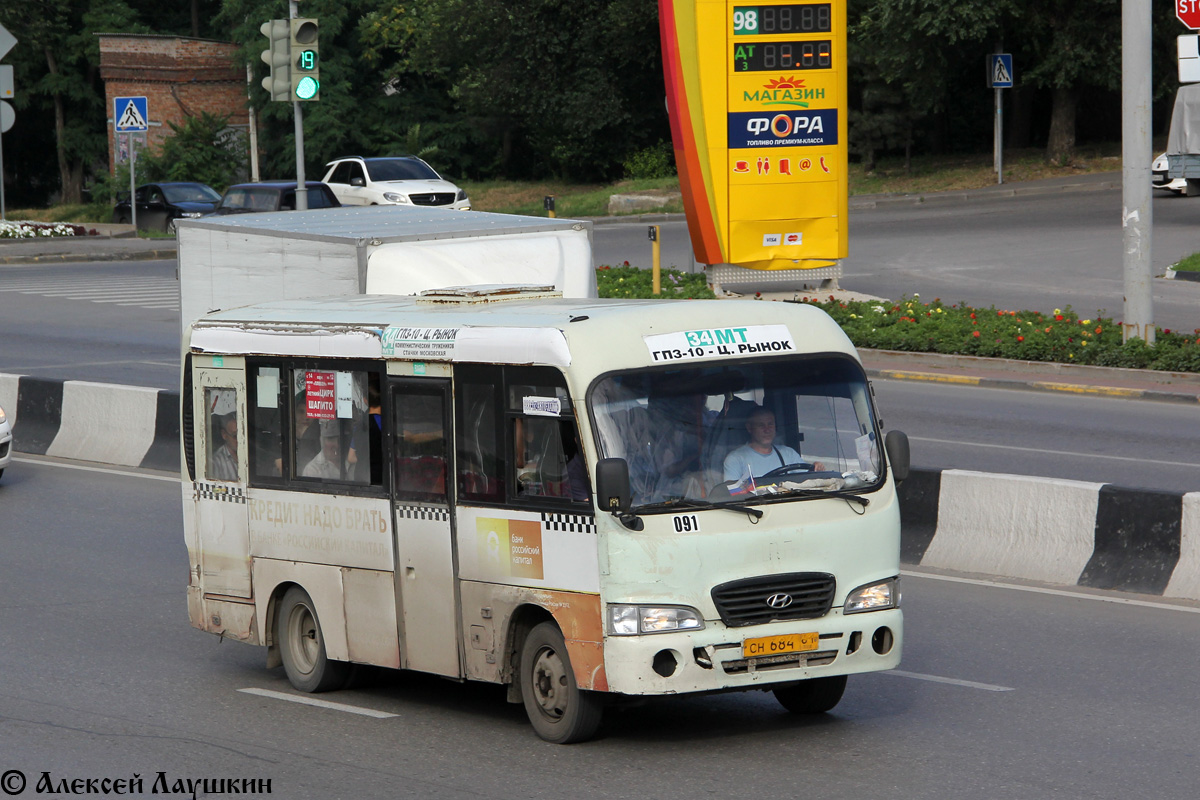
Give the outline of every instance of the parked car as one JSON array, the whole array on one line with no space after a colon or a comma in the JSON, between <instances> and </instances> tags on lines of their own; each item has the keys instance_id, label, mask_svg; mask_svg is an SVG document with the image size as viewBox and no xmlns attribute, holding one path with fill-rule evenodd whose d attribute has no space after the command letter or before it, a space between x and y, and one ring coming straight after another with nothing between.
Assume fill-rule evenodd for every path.
<instances>
[{"instance_id":1,"label":"parked car","mask_svg":"<svg viewBox=\"0 0 1200 800\"><path fill-rule=\"evenodd\" d=\"M7 419L3 408L0 408L0 476L2 476L12 457L12 448L13 444L12 439L11 424Z\"/></svg>"},{"instance_id":2,"label":"parked car","mask_svg":"<svg viewBox=\"0 0 1200 800\"><path fill-rule=\"evenodd\" d=\"M1169 179L1168 174L1168 161L1166 153L1162 153L1155 158L1152 165L1152 184L1153 188L1171 191L1181 194L1185 194L1187 189L1187 181L1183 178Z\"/></svg>"},{"instance_id":3,"label":"parked car","mask_svg":"<svg viewBox=\"0 0 1200 800\"><path fill-rule=\"evenodd\" d=\"M346 157L330 162L324 179L343 205L383 205L390 204L448 208L458 210L470 210L471 206L466 192L443 178L428 164L417 156L403 155L388 157Z\"/></svg>"},{"instance_id":4,"label":"parked car","mask_svg":"<svg viewBox=\"0 0 1200 800\"><path fill-rule=\"evenodd\" d=\"M229 187L211 215L218 215L296 210L296 181L279 180L240 184ZM307 181L307 209L333 208L342 205L328 185L316 181Z\"/></svg>"},{"instance_id":5,"label":"parked car","mask_svg":"<svg viewBox=\"0 0 1200 800\"><path fill-rule=\"evenodd\" d=\"M137 227L143 230L157 230L174 233L176 220L180 218L196 218L212 212L221 198L220 194L206 184L194 182L165 182L142 185L135 190L134 195L137 205ZM112 221L119 224L128 224L133 221L128 192L118 193Z\"/></svg>"}]
</instances>

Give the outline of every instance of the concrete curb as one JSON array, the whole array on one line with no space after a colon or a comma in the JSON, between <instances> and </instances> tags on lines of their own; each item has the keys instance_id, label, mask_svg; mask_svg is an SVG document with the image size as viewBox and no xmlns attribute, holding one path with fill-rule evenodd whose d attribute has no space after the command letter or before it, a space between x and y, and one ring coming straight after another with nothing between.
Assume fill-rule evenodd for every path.
<instances>
[{"instance_id":1,"label":"concrete curb","mask_svg":"<svg viewBox=\"0 0 1200 800\"><path fill-rule=\"evenodd\" d=\"M56 254L0 256L0 265L39 264L77 262L84 261L93 262L148 260L169 260L177 257L177 250L173 248L142 251L102 252L94 253L62 253Z\"/></svg>"},{"instance_id":2,"label":"concrete curb","mask_svg":"<svg viewBox=\"0 0 1200 800\"><path fill-rule=\"evenodd\" d=\"M1002 577L1195 600L1200 600L1200 494L1132 490L1105 484L954 470L915 470L899 489L902 524L902 559L905 563Z\"/></svg>"},{"instance_id":3,"label":"concrete curb","mask_svg":"<svg viewBox=\"0 0 1200 800\"><path fill-rule=\"evenodd\" d=\"M6 408L13 430L15 451L125 466L174 471L179 468L179 393L149 388L78 381L64 381L0 374L0 407Z\"/></svg>"},{"instance_id":4,"label":"concrete curb","mask_svg":"<svg viewBox=\"0 0 1200 800\"><path fill-rule=\"evenodd\" d=\"M994 378L961 375L867 368L866 373L870 378L948 383L988 388L1021 389L1064 393L1097 395L1117 398L1193 404L1200 403L1200 393L1175 392L1108 386L1018 379Z\"/></svg>"},{"instance_id":5,"label":"concrete curb","mask_svg":"<svg viewBox=\"0 0 1200 800\"><path fill-rule=\"evenodd\" d=\"M1105 484L959 470L915 470L899 488L902 525L901 556L905 563L1001 577L1200 600L1200 492L1186 494L1127 489ZM0 406L12 411L15 451L175 472L179 466L179 397L177 392L79 381L58 381L0 374Z\"/></svg>"}]
</instances>

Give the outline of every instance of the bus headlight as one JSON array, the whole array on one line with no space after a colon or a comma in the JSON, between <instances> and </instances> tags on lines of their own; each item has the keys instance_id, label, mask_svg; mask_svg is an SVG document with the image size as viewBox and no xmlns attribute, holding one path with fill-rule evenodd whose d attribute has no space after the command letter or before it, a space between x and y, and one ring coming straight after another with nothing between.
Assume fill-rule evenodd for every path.
<instances>
[{"instance_id":1,"label":"bus headlight","mask_svg":"<svg viewBox=\"0 0 1200 800\"><path fill-rule=\"evenodd\" d=\"M704 627L699 612L688 607L645 606L627 605L608 605L609 632L614 635L631 635L673 632L685 630L698 630Z\"/></svg>"},{"instance_id":2,"label":"bus headlight","mask_svg":"<svg viewBox=\"0 0 1200 800\"><path fill-rule=\"evenodd\" d=\"M844 603L843 614L850 614L888 609L898 607L900 601L899 578L891 578L886 580L870 584L857 588L849 593Z\"/></svg>"}]
</instances>

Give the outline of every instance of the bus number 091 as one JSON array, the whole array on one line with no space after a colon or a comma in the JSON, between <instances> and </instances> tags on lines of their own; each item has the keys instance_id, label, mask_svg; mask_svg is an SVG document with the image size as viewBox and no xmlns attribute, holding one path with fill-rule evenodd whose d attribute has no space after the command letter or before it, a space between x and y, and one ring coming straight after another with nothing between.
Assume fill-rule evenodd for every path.
<instances>
[{"instance_id":1,"label":"bus number 091","mask_svg":"<svg viewBox=\"0 0 1200 800\"><path fill-rule=\"evenodd\" d=\"M698 518L696 514L687 514L683 515L674 515L673 520L674 529L678 533L685 533L699 532L700 528Z\"/></svg>"}]
</instances>

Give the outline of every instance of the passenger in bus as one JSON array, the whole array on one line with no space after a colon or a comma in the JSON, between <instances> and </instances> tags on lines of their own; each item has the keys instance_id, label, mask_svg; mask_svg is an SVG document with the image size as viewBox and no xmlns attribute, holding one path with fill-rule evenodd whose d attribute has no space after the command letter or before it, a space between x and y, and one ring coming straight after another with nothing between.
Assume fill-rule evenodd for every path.
<instances>
[{"instance_id":1,"label":"passenger in bus","mask_svg":"<svg viewBox=\"0 0 1200 800\"><path fill-rule=\"evenodd\" d=\"M775 445L776 425L774 412L770 408L758 407L749 416L745 425L751 439L748 443L730 452L724 462L724 480L729 481L742 481L748 474L754 478L759 478L777 468L795 464L805 464L799 453L786 445ZM814 471L822 471L826 468L822 462L816 462L810 466Z\"/></svg>"},{"instance_id":2,"label":"passenger in bus","mask_svg":"<svg viewBox=\"0 0 1200 800\"><path fill-rule=\"evenodd\" d=\"M213 452L211 463L208 466L208 477L213 480L230 481L238 481L238 460L237 421L235 412L219 417L217 429L223 442L222 446Z\"/></svg>"},{"instance_id":3,"label":"passenger in bus","mask_svg":"<svg viewBox=\"0 0 1200 800\"><path fill-rule=\"evenodd\" d=\"M340 430L336 420L320 420L319 428L320 432L321 450L306 464L301 473L303 477L333 480L341 480L343 473L343 467L340 452Z\"/></svg>"}]
</instances>

